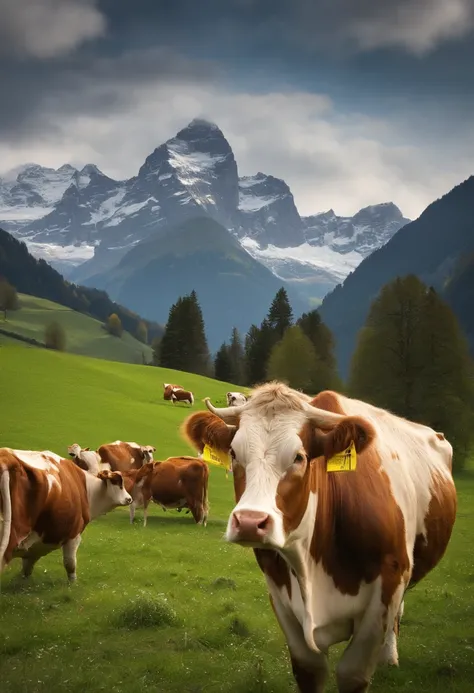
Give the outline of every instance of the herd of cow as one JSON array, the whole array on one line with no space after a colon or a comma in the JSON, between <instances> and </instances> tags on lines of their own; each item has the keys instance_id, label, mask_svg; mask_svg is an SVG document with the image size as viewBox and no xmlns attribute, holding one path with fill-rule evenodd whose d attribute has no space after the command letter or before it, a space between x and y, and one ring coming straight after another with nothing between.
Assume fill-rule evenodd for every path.
<instances>
[{"instance_id":1,"label":"herd of cow","mask_svg":"<svg viewBox=\"0 0 474 693\"><path fill-rule=\"evenodd\" d=\"M238 404L227 396L228 407L216 408L206 399L207 411L197 411L187 416L180 430L201 456L206 445L230 456L236 504L229 516L225 540L252 549L265 577L273 610L287 641L294 676L300 693L323 693L328 673L328 650L333 644L350 641L336 668L338 693L365 693L379 662L398 666L398 640L406 590L417 584L440 562L448 546L456 518L457 496L452 476L453 449L443 434L423 425L403 419L387 411L331 391L322 392L313 399L278 382L258 386ZM183 457L154 462L154 447L116 441L93 452L75 445L68 449L72 461L50 453L0 449L0 550L1 568L17 555L23 558L23 573L28 576L39 557L61 545L69 579L76 577L75 557L83 529L90 520L120 505L137 506L152 498L164 507L188 508L196 522L206 523L208 468L201 458ZM165 385L165 395L174 402L179 400L179 386Z\"/></svg>"}]
</instances>

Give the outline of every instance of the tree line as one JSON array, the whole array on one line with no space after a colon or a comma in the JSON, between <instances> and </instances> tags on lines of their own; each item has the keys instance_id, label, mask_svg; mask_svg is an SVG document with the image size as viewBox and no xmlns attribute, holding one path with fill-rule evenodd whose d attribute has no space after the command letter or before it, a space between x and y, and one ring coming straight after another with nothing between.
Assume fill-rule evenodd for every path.
<instances>
[{"instance_id":1,"label":"tree line","mask_svg":"<svg viewBox=\"0 0 474 693\"><path fill-rule=\"evenodd\" d=\"M285 288L278 290L261 325L252 325L243 340L235 327L227 342L223 342L212 360L207 344L203 318L196 292L181 298L172 306L162 340L154 349L154 365L210 376L233 385L250 386L272 379L283 380L293 387L313 396L324 389L332 389L387 409L400 416L427 425L444 434L454 447L454 467L461 470L474 450L474 369L467 341L451 309L432 287L425 286L416 276L407 276L388 283L372 303L365 325L359 332L357 346L352 358L348 381L343 383L337 370L332 333L322 320L317 309L304 313L295 321Z\"/></svg>"}]
</instances>

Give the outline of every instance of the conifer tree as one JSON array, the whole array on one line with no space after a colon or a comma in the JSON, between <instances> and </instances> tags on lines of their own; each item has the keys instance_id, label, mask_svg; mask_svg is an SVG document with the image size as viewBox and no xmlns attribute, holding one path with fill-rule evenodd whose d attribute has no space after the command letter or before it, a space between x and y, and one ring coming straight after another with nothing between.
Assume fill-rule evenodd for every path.
<instances>
[{"instance_id":1,"label":"conifer tree","mask_svg":"<svg viewBox=\"0 0 474 693\"><path fill-rule=\"evenodd\" d=\"M270 307L267 317L268 322L275 335L275 342L282 338L287 328L291 326L293 322L293 314L286 290L283 286L275 296Z\"/></svg>"},{"instance_id":2,"label":"conifer tree","mask_svg":"<svg viewBox=\"0 0 474 693\"><path fill-rule=\"evenodd\" d=\"M266 318L259 329L254 325L252 325L247 335L245 346L246 380L248 385L255 385L265 381L267 368L268 359L275 342L273 330Z\"/></svg>"},{"instance_id":3,"label":"conifer tree","mask_svg":"<svg viewBox=\"0 0 474 693\"><path fill-rule=\"evenodd\" d=\"M188 296L180 297L176 303L171 306L168 319L160 345L160 353L159 360L160 366L205 375L210 375L210 359L204 327L204 323L200 306L195 291Z\"/></svg>"},{"instance_id":4,"label":"conifer tree","mask_svg":"<svg viewBox=\"0 0 474 693\"><path fill-rule=\"evenodd\" d=\"M313 345L299 325L288 327L283 337L273 348L269 359L267 375L268 379L275 379L284 381L291 387L308 392L311 388L312 379L317 368L317 359Z\"/></svg>"},{"instance_id":5,"label":"conifer tree","mask_svg":"<svg viewBox=\"0 0 474 693\"><path fill-rule=\"evenodd\" d=\"M217 352L214 362L214 374L216 379L225 382L229 383L233 382L232 377L232 361L229 346L224 342Z\"/></svg>"},{"instance_id":6,"label":"conifer tree","mask_svg":"<svg viewBox=\"0 0 474 693\"><path fill-rule=\"evenodd\" d=\"M473 368L467 345L454 315L433 289L429 289L415 276L406 276L386 285L372 304L365 327L360 331L356 350L352 359L349 386L352 395L364 399L404 417L428 425L444 434L454 447L454 467L461 468L472 450L474 427L474 399Z\"/></svg>"},{"instance_id":7,"label":"conifer tree","mask_svg":"<svg viewBox=\"0 0 474 693\"><path fill-rule=\"evenodd\" d=\"M334 341L333 336L328 327L324 324L318 311L313 310L307 313L303 313L296 323L303 331L313 344L318 362L315 373L313 374L311 387L313 395L325 389L342 390L342 383L337 372L337 366L334 351Z\"/></svg>"},{"instance_id":8,"label":"conifer tree","mask_svg":"<svg viewBox=\"0 0 474 693\"><path fill-rule=\"evenodd\" d=\"M234 327L232 331L231 339L229 347L229 354L231 366L231 377L229 382L239 385L244 385L244 350L238 330Z\"/></svg>"}]
</instances>

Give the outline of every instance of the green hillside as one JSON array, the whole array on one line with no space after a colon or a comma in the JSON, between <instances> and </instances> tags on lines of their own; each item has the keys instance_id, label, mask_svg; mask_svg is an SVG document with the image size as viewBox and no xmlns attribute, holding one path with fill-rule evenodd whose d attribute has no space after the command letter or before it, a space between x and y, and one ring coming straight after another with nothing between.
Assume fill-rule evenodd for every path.
<instances>
[{"instance_id":1,"label":"green hillside","mask_svg":"<svg viewBox=\"0 0 474 693\"><path fill-rule=\"evenodd\" d=\"M120 339L109 335L103 328L102 323L84 314L80 313L48 300L35 297L24 294L19 294L20 304L20 310L8 312L6 322L0 321L0 329L33 339L43 343L45 327L52 321L56 321L64 327L67 336L66 351L98 358L131 363L143 363L143 354L148 363L152 357L152 351L150 347L141 343L125 331ZM13 341L6 336L0 333L0 342Z\"/></svg>"},{"instance_id":2,"label":"green hillside","mask_svg":"<svg viewBox=\"0 0 474 693\"><path fill-rule=\"evenodd\" d=\"M232 481L219 468L211 467L209 490L210 514L207 528L195 525L188 515L151 506L147 527L143 529L141 509L133 526L129 524L128 509L121 508L93 522L86 530L78 554L78 582L68 589L59 551L39 561L30 582L19 579L20 561L14 561L1 579L0 689L4 693L99 693L104 691L143 693L144 689L161 693L285 693L296 690L284 639L271 609L265 583L251 551L224 543L223 535L234 498ZM37 349L6 346L0 348L0 404L1 444L33 449L50 449L63 454L73 441L92 447L118 438L157 445L156 459L191 451L179 436L179 426L188 413L204 406L202 400L206 395L221 404L230 385L197 376L161 369L103 361ZM474 478L467 473L458 478L459 512L451 545L440 566L420 586L407 594L400 638L400 669L379 669L370 693L471 692L474 675L473 642L472 553L470 540L474 526ZM174 405L162 399L162 383L172 381L194 390L196 406ZM331 650L332 668L343 646ZM326 693L336 693L333 674Z\"/></svg>"}]
</instances>

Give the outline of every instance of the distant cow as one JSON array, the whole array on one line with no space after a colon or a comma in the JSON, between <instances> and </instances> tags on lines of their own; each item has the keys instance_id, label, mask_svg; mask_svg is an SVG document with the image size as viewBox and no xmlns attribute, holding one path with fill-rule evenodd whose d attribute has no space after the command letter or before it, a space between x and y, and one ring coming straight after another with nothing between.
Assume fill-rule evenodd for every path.
<instances>
[{"instance_id":1,"label":"distant cow","mask_svg":"<svg viewBox=\"0 0 474 693\"><path fill-rule=\"evenodd\" d=\"M226 392L227 406L236 406L247 403L247 397L243 393L237 392Z\"/></svg>"},{"instance_id":2,"label":"distant cow","mask_svg":"<svg viewBox=\"0 0 474 693\"><path fill-rule=\"evenodd\" d=\"M118 440L109 444L105 444L99 447L97 451L103 464L109 465L111 470L123 472L132 469L139 469L143 464L153 461L153 454L157 449L152 446L142 446L134 442L125 442Z\"/></svg>"},{"instance_id":3,"label":"distant cow","mask_svg":"<svg viewBox=\"0 0 474 693\"><path fill-rule=\"evenodd\" d=\"M163 383L164 391L163 398L168 401L171 401L171 396L174 390L181 390L185 389L180 385L176 384Z\"/></svg>"},{"instance_id":4,"label":"distant cow","mask_svg":"<svg viewBox=\"0 0 474 693\"><path fill-rule=\"evenodd\" d=\"M0 573L13 558L22 557L24 578L31 575L35 564L41 557L57 549L62 548L64 566L70 582L76 580L76 555L84 529L90 521L118 506L130 505L133 500L125 488L122 474L104 471L95 476L79 468L72 460L64 459L49 451L39 452L0 448Z\"/></svg>"},{"instance_id":5,"label":"distant cow","mask_svg":"<svg viewBox=\"0 0 474 693\"><path fill-rule=\"evenodd\" d=\"M191 405L195 404L194 403L194 396L192 392L181 389L182 390L173 390L171 396L171 400L175 405L175 402L187 402Z\"/></svg>"},{"instance_id":6,"label":"distant cow","mask_svg":"<svg viewBox=\"0 0 474 693\"><path fill-rule=\"evenodd\" d=\"M110 470L110 465L102 463L100 456L96 451L91 451L89 447L81 448L76 442L73 445L68 447L68 453L76 465L82 469L96 475L101 471L105 469Z\"/></svg>"},{"instance_id":7,"label":"distant cow","mask_svg":"<svg viewBox=\"0 0 474 693\"><path fill-rule=\"evenodd\" d=\"M130 522L134 523L135 507L144 507L144 527L147 523L147 508L151 499L165 510L188 508L191 512L196 523L206 526L209 508L208 503L208 481L209 471L207 465L201 460L195 457L184 456L169 458L161 463L157 461L148 463L138 470L131 470L123 474L126 488L133 498L133 503L130 508Z\"/></svg>"}]
</instances>

